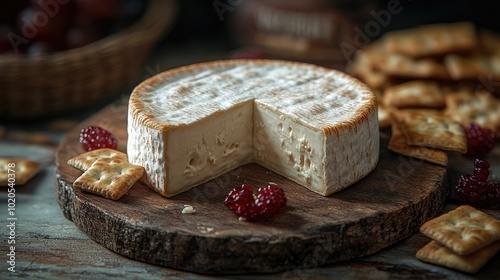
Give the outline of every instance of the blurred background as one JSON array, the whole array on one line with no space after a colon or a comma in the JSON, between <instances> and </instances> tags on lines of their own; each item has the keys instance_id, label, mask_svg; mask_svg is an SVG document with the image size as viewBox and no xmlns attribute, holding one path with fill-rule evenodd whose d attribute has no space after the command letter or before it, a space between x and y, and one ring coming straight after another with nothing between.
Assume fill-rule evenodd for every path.
<instances>
[{"instance_id":1,"label":"blurred background","mask_svg":"<svg viewBox=\"0 0 500 280\"><path fill-rule=\"evenodd\" d=\"M426 24L465 21L472 22L479 29L487 28L500 34L500 1L472 0L259 0L16 0L12 1L0 1L0 158L28 158L43 163L44 170L28 184L17 189L19 216L23 218L20 237L24 245L18 268L29 268L28 272L40 273L40 277L68 275L72 270L110 275L120 275L132 271L137 275L153 271L140 266L132 266L131 270L121 269L129 263L122 259L93 262L98 251L93 251L97 243L87 243L87 238L62 216L54 195L54 188L57 154L63 137L73 137L88 124L82 123L103 109L115 117L103 119L99 124L124 139L127 131L117 128L116 123L124 124L127 119L126 106L129 96L137 84L165 70L194 63L233 58L275 58L308 62L345 71L346 66L356 53L388 32ZM473 85L500 90L500 69L497 80L473 80ZM83 252L80 257L74 251L88 246L89 255ZM456 174L470 173L471 164L462 168ZM53 263L65 260L75 265L71 267ZM371 70L366 63L362 63L362 70ZM388 134L381 133L381 137L388 138ZM7 201L7 188L3 199ZM405 274L410 267L405 264ZM92 262L83 261L87 256ZM80 264L89 264L83 269ZM449 182L459 180L455 177ZM500 47L500 35L497 42Z\"/></svg>"},{"instance_id":2,"label":"blurred background","mask_svg":"<svg viewBox=\"0 0 500 280\"><path fill-rule=\"evenodd\" d=\"M342 70L357 50L376 40L388 31L441 22L470 21L478 27L500 31L500 24L494 11L500 10L500 1L459 1L441 0L425 1L397 0L385 1L373 0L136 0L21 0L17 1L3 1L0 5L0 115L2 123L32 122L41 118L66 118L77 115L85 116L120 98L124 99L139 82L160 72L178 66L210 60L237 58L276 58L309 62Z\"/></svg>"}]
</instances>

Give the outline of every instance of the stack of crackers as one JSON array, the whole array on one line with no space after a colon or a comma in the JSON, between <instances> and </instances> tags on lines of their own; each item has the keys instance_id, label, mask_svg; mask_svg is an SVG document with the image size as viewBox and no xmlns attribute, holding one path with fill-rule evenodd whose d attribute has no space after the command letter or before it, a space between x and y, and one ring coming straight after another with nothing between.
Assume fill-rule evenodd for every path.
<instances>
[{"instance_id":1,"label":"stack of crackers","mask_svg":"<svg viewBox=\"0 0 500 280\"><path fill-rule=\"evenodd\" d=\"M500 221L489 215L470 206L464 205L431 220L423 224L420 228L421 233L431 238L433 240L416 252L416 257L421 261L469 273L475 273L489 261L500 249Z\"/></svg>"},{"instance_id":2,"label":"stack of crackers","mask_svg":"<svg viewBox=\"0 0 500 280\"><path fill-rule=\"evenodd\" d=\"M81 154L68 160L68 164L84 172L74 181L73 186L84 191L96 194L112 200L117 200L124 196L134 184L137 181L144 175L144 168L140 166L134 165L128 162L128 156L124 153L113 149L103 148Z\"/></svg>"},{"instance_id":3,"label":"stack of crackers","mask_svg":"<svg viewBox=\"0 0 500 280\"><path fill-rule=\"evenodd\" d=\"M441 151L453 151L462 152L462 144L443 147L439 145L414 145L416 140L408 136L413 133L404 130L410 125L401 120L416 118L420 119L427 118L440 129L451 127L450 137L455 137L456 124L466 128L471 122L492 130L500 138L500 100L495 94L500 82L500 36L487 30L478 30L469 22L428 25L387 33L380 39L359 50L347 67L347 72L363 81L377 94L379 105L379 122L381 128L391 128L396 131L396 137L406 136L404 138L394 139L393 151L427 160L434 158L433 163L446 165L445 155ZM442 138L447 136L441 131L425 131L431 134L442 134Z\"/></svg>"}]
</instances>

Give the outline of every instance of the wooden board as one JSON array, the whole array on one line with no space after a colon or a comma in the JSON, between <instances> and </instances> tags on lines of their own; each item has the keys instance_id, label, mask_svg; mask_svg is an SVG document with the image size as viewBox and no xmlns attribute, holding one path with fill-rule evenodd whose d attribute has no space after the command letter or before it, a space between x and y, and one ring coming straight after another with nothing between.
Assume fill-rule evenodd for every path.
<instances>
[{"instance_id":1,"label":"wooden board","mask_svg":"<svg viewBox=\"0 0 500 280\"><path fill-rule=\"evenodd\" d=\"M203 273L261 273L320 266L372 254L405 238L416 232L421 223L440 213L447 195L446 168L398 155L388 151L386 138L381 141L380 160L375 170L368 176L351 187L328 197L322 197L256 164L245 165L189 191L168 199L161 196L140 183L136 183L125 197L116 202L74 189L71 184L82 172L66 164L68 159L83 152L78 141L79 130L88 125L98 125L111 131L119 140L118 150L126 151L126 130L127 108L123 104L106 108L66 135L58 150L56 160L56 186L58 201L65 216L92 239L113 251L133 259L168 267ZM223 201L226 194L234 187L246 182L256 187L265 185L269 182L277 183L284 188L289 202L287 211L264 223L252 223L238 220L234 214L225 208ZM185 204L194 206L197 212L192 215L180 214Z\"/></svg>"}]
</instances>

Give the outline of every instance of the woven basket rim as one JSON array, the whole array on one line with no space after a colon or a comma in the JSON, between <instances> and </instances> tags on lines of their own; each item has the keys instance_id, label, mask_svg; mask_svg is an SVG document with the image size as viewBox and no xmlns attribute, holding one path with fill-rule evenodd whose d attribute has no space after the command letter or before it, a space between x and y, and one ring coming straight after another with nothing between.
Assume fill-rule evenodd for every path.
<instances>
[{"instance_id":1,"label":"woven basket rim","mask_svg":"<svg viewBox=\"0 0 500 280\"><path fill-rule=\"evenodd\" d=\"M45 63L48 61L59 61L70 60L77 56L102 52L107 52L134 46L138 44L144 44L156 39L171 26L176 17L177 11L177 4L175 0L148 0L143 15L133 24L127 28L107 36L84 46L47 54L35 56L11 56L0 57L0 67L7 67L14 64L19 65L26 65L26 67L36 64Z\"/></svg>"}]
</instances>

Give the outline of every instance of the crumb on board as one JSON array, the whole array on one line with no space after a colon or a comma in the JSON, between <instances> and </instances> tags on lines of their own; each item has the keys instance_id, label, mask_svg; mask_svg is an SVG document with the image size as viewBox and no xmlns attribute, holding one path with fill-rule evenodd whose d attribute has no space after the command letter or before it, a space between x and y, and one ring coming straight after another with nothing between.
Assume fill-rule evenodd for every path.
<instances>
[{"instance_id":1,"label":"crumb on board","mask_svg":"<svg viewBox=\"0 0 500 280\"><path fill-rule=\"evenodd\" d=\"M188 205L184 205L184 207L182 211L182 214L193 214L197 211L192 207L194 206Z\"/></svg>"}]
</instances>

